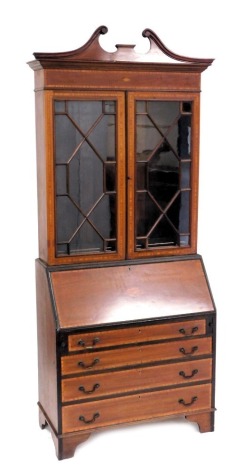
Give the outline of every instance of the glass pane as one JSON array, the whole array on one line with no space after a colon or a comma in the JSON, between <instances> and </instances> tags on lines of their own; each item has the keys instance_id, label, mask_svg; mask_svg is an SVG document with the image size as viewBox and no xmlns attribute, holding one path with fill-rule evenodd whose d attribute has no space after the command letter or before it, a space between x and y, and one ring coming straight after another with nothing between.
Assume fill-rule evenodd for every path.
<instances>
[{"instance_id":1,"label":"glass pane","mask_svg":"<svg viewBox=\"0 0 244 470\"><path fill-rule=\"evenodd\" d=\"M178 231L183 234L189 233L189 212L190 196L190 192L188 191L182 191L177 197L174 201L170 207L167 212L167 215L170 220Z\"/></svg>"},{"instance_id":2,"label":"glass pane","mask_svg":"<svg viewBox=\"0 0 244 470\"><path fill-rule=\"evenodd\" d=\"M111 114L115 114L116 111L115 106L115 101L106 101L108 102L104 102L104 113L108 114L113 113Z\"/></svg>"},{"instance_id":3,"label":"glass pane","mask_svg":"<svg viewBox=\"0 0 244 470\"><path fill-rule=\"evenodd\" d=\"M148 171L147 169L147 165L148 164L139 162L137 165L137 189L140 190L147 189L148 185L148 179L147 175Z\"/></svg>"},{"instance_id":4,"label":"glass pane","mask_svg":"<svg viewBox=\"0 0 244 470\"><path fill-rule=\"evenodd\" d=\"M180 222L179 222L181 206L181 194L179 194L172 203L167 211L167 217L175 228L177 232L180 228Z\"/></svg>"},{"instance_id":5,"label":"glass pane","mask_svg":"<svg viewBox=\"0 0 244 470\"><path fill-rule=\"evenodd\" d=\"M151 101L136 101L136 204L135 211L136 239L136 249L141 250L153 247L176 245L185 246L189 245L190 217L191 159L191 102L155 100Z\"/></svg>"},{"instance_id":6,"label":"glass pane","mask_svg":"<svg viewBox=\"0 0 244 470\"><path fill-rule=\"evenodd\" d=\"M192 111L192 102L182 102L182 113L191 113Z\"/></svg>"},{"instance_id":7,"label":"glass pane","mask_svg":"<svg viewBox=\"0 0 244 470\"><path fill-rule=\"evenodd\" d=\"M150 101L147 103L148 113L150 115L162 132L165 135L169 129L178 117L180 112L180 103L177 101Z\"/></svg>"},{"instance_id":8,"label":"glass pane","mask_svg":"<svg viewBox=\"0 0 244 470\"><path fill-rule=\"evenodd\" d=\"M182 162L181 165L181 178L180 183L181 189L191 188L190 187L190 182L191 170L191 166L190 162Z\"/></svg>"},{"instance_id":9,"label":"glass pane","mask_svg":"<svg viewBox=\"0 0 244 470\"><path fill-rule=\"evenodd\" d=\"M104 244L102 239L88 221L85 221L81 228L77 233L70 243L69 247L70 253L89 252L99 252L104 251Z\"/></svg>"},{"instance_id":10,"label":"glass pane","mask_svg":"<svg viewBox=\"0 0 244 470\"><path fill-rule=\"evenodd\" d=\"M69 250L68 246L69 248L69 245L67 244L58 244L58 254L60 254L64 255L68 254Z\"/></svg>"},{"instance_id":11,"label":"glass pane","mask_svg":"<svg viewBox=\"0 0 244 470\"><path fill-rule=\"evenodd\" d=\"M146 111L146 101L137 101L136 104L136 112L139 113L145 113Z\"/></svg>"},{"instance_id":12,"label":"glass pane","mask_svg":"<svg viewBox=\"0 0 244 470\"><path fill-rule=\"evenodd\" d=\"M190 210L190 191L182 191L181 194L181 201L179 215L179 229L180 233L189 233L190 229L190 216L189 218Z\"/></svg>"},{"instance_id":13,"label":"glass pane","mask_svg":"<svg viewBox=\"0 0 244 470\"><path fill-rule=\"evenodd\" d=\"M152 153L155 149L155 148L159 146L162 141L162 136L150 120L146 115L137 115L137 136L136 143L137 161L147 161Z\"/></svg>"},{"instance_id":14,"label":"glass pane","mask_svg":"<svg viewBox=\"0 0 244 470\"><path fill-rule=\"evenodd\" d=\"M89 135L89 141L94 147L96 151L99 155L105 162L108 158L110 161L115 160L115 115L104 115L102 118L93 129Z\"/></svg>"},{"instance_id":15,"label":"glass pane","mask_svg":"<svg viewBox=\"0 0 244 470\"><path fill-rule=\"evenodd\" d=\"M88 253L92 252L115 251L117 244L116 238L117 232L116 225L117 221L116 214L116 191L117 187L116 174L116 101L92 101L55 101L55 147L56 169L56 196L57 254Z\"/></svg>"},{"instance_id":16,"label":"glass pane","mask_svg":"<svg viewBox=\"0 0 244 470\"><path fill-rule=\"evenodd\" d=\"M69 165L69 193L73 199L81 209L84 214L87 214L92 208L97 201L103 194L103 165L101 161L88 144L84 143L80 148L73 159L71 161Z\"/></svg>"},{"instance_id":17,"label":"glass pane","mask_svg":"<svg viewBox=\"0 0 244 470\"><path fill-rule=\"evenodd\" d=\"M151 159L148 168L149 191L153 196L159 205L164 209L170 201L178 190L179 186L178 178L179 166L179 162L172 151L164 150L164 146L157 151Z\"/></svg>"},{"instance_id":18,"label":"glass pane","mask_svg":"<svg viewBox=\"0 0 244 470\"><path fill-rule=\"evenodd\" d=\"M56 113L61 112L59 113L64 112L65 112L65 101L55 101L55 111Z\"/></svg>"},{"instance_id":19,"label":"glass pane","mask_svg":"<svg viewBox=\"0 0 244 470\"><path fill-rule=\"evenodd\" d=\"M174 152L177 157L178 157L178 144L179 136L178 127L179 129L178 122L180 121L177 121L177 123L173 125L169 128L167 132L166 143L167 143L169 148Z\"/></svg>"},{"instance_id":20,"label":"glass pane","mask_svg":"<svg viewBox=\"0 0 244 470\"><path fill-rule=\"evenodd\" d=\"M178 147L178 154L180 158L189 158L191 153L191 115L182 115L178 122L178 139L177 143Z\"/></svg>"},{"instance_id":21,"label":"glass pane","mask_svg":"<svg viewBox=\"0 0 244 470\"><path fill-rule=\"evenodd\" d=\"M106 186L105 191L108 192L115 191L116 189L116 164L112 163L107 163L106 161L105 168L105 172Z\"/></svg>"},{"instance_id":22,"label":"glass pane","mask_svg":"<svg viewBox=\"0 0 244 470\"><path fill-rule=\"evenodd\" d=\"M136 243L136 248L139 249L146 249L147 247L147 238L137 238Z\"/></svg>"},{"instance_id":23,"label":"glass pane","mask_svg":"<svg viewBox=\"0 0 244 470\"><path fill-rule=\"evenodd\" d=\"M102 113L102 101L67 101L67 108L68 114L79 128L82 130L83 134L87 134L87 133L94 124L95 122Z\"/></svg>"},{"instance_id":24,"label":"glass pane","mask_svg":"<svg viewBox=\"0 0 244 470\"><path fill-rule=\"evenodd\" d=\"M56 163L67 163L75 151L77 147L83 140L83 138L79 131L75 128L73 124L70 120L66 115L56 115L55 120L55 147Z\"/></svg>"},{"instance_id":25,"label":"glass pane","mask_svg":"<svg viewBox=\"0 0 244 470\"><path fill-rule=\"evenodd\" d=\"M166 218L167 217L163 217L156 226L154 230L152 232L149 237L149 247L154 247L154 248L178 244L178 235L170 223Z\"/></svg>"},{"instance_id":26,"label":"glass pane","mask_svg":"<svg viewBox=\"0 0 244 470\"><path fill-rule=\"evenodd\" d=\"M137 194L137 213L136 228L137 226L136 236L138 237L147 235L161 214L160 210L148 194L147 192L141 192Z\"/></svg>"},{"instance_id":27,"label":"glass pane","mask_svg":"<svg viewBox=\"0 0 244 470\"><path fill-rule=\"evenodd\" d=\"M113 194L109 195L104 195L90 215L89 219L93 224L104 239L107 238L115 238L116 234L116 196Z\"/></svg>"},{"instance_id":28,"label":"glass pane","mask_svg":"<svg viewBox=\"0 0 244 470\"><path fill-rule=\"evenodd\" d=\"M57 165L56 168L56 193L57 195L66 194L67 192L67 173L66 171L67 165Z\"/></svg>"},{"instance_id":29,"label":"glass pane","mask_svg":"<svg viewBox=\"0 0 244 470\"><path fill-rule=\"evenodd\" d=\"M117 248L116 249L117 244L115 240L105 240L105 251L110 252L115 252Z\"/></svg>"},{"instance_id":30,"label":"glass pane","mask_svg":"<svg viewBox=\"0 0 244 470\"><path fill-rule=\"evenodd\" d=\"M73 203L68 196L57 196L56 201L56 215L59 222L57 225L57 243L63 243L68 242L72 237L77 229L85 218L82 215ZM58 251L59 253L59 246Z\"/></svg>"},{"instance_id":31,"label":"glass pane","mask_svg":"<svg viewBox=\"0 0 244 470\"><path fill-rule=\"evenodd\" d=\"M189 235L181 235L180 238L180 246L189 246L189 241L190 239Z\"/></svg>"}]
</instances>

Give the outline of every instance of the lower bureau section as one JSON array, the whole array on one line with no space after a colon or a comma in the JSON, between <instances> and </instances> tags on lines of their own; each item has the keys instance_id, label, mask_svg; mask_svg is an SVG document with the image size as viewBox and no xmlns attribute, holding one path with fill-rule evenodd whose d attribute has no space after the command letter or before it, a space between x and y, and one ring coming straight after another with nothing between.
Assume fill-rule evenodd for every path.
<instances>
[{"instance_id":1,"label":"lower bureau section","mask_svg":"<svg viewBox=\"0 0 244 470\"><path fill-rule=\"evenodd\" d=\"M203 269L200 279L196 272L196 266L201 260L190 259L181 262L173 260L160 263L134 265L124 268L124 276L116 278L117 267L110 272L110 267L106 268L108 300L100 285L91 281L90 276L101 270L76 268L78 277L85 277L85 282L73 282L73 270L56 269L56 291L63 295L62 301L58 300L50 279L53 271L38 261L36 266L37 280L37 302L39 381L39 422L42 429L49 426L59 459L73 457L76 446L83 442L94 432L105 428L176 417L181 417L198 424L200 432L214 431L215 357L215 334L216 315ZM131 280L131 274L142 271L146 283L140 284L136 275ZM186 289L184 288L186 264L192 267ZM97 285L106 302L99 302L96 295ZM147 317L141 317L141 305L145 309L149 298ZM69 287L64 290L64 278L71 276ZM77 300L88 299L83 309ZM170 287L171 295L165 285L165 279ZM128 286L129 279L134 282ZM138 284L141 291L138 296Z\"/></svg>"},{"instance_id":2,"label":"lower bureau section","mask_svg":"<svg viewBox=\"0 0 244 470\"><path fill-rule=\"evenodd\" d=\"M63 406L62 411L62 432L67 433L82 430L90 430L107 426L169 416L178 414L183 415L194 412L211 411L211 401L212 389L211 384L203 384L160 391L137 394L123 397L93 401L79 404Z\"/></svg>"}]
</instances>

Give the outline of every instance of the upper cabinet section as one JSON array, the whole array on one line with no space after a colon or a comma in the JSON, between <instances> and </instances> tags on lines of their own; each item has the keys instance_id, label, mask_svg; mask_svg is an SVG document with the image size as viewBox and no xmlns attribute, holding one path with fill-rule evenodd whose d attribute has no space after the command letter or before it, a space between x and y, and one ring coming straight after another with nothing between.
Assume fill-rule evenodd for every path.
<instances>
[{"instance_id":1,"label":"upper cabinet section","mask_svg":"<svg viewBox=\"0 0 244 470\"><path fill-rule=\"evenodd\" d=\"M61 53L34 53L35 60L28 63L35 72L39 229L39 257L51 265L106 261L195 253L197 244L197 212L199 144L199 97L201 72L211 65L213 59L198 59L181 56L170 51L151 30L147 29L142 34L150 43L150 50L145 54L136 53L134 45L117 45L114 53L104 51L99 42L99 35L107 33L107 28L103 26L96 30L88 42L77 50Z\"/></svg>"},{"instance_id":2,"label":"upper cabinet section","mask_svg":"<svg viewBox=\"0 0 244 470\"><path fill-rule=\"evenodd\" d=\"M114 94L104 93L89 93L78 94L73 98L56 94L53 102L54 108L54 144L53 148L54 162L55 197L54 206L55 251L58 258L68 257L75 260L78 255L84 260L121 259L125 258L125 187L126 183L125 172L124 99L124 93L118 92Z\"/></svg>"},{"instance_id":3,"label":"upper cabinet section","mask_svg":"<svg viewBox=\"0 0 244 470\"><path fill-rule=\"evenodd\" d=\"M174 93L174 100L170 93L150 93L137 92L128 94L129 111L128 116L128 124L130 131L128 135L128 205L131 209L128 214L128 249L129 257L133 258L164 255L187 254L196 252L198 168L198 149L194 142L198 139L199 96L187 94L183 95Z\"/></svg>"}]
</instances>

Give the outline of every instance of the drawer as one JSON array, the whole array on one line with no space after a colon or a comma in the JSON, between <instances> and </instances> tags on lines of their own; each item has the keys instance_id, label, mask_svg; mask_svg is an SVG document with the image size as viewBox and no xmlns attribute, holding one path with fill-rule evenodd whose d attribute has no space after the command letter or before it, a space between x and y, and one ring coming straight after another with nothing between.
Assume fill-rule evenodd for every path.
<instances>
[{"instance_id":1,"label":"drawer","mask_svg":"<svg viewBox=\"0 0 244 470\"><path fill-rule=\"evenodd\" d=\"M64 406L62 408L62 419L63 433L102 427L105 426L139 421L162 417L169 415L185 415L195 411L206 411L211 409L211 384L205 384L203 385L196 385L188 387L181 387L174 389L152 392L142 393L124 397L120 397Z\"/></svg>"},{"instance_id":2,"label":"drawer","mask_svg":"<svg viewBox=\"0 0 244 470\"><path fill-rule=\"evenodd\" d=\"M120 371L109 372L95 375L63 379L62 382L62 401L66 402L98 397L135 391L188 383L211 380L212 374L212 359L203 359L199 360L147 367Z\"/></svg>"},{"instance_id":3,"label":"drawer","mask_svg":"<svg viewBox=\"0 0 244 470\"><path fill-rule=\"evenodd\" d=\"M208 355L212 353L212 337L206 337L202 338L197 338L180 340L164 343L120 348L112 350L92 352L61 357L61 371L62 375L82 373L92 371L96 371L143 364L174 359L184 358L188 359L204 355Z\"/></svg>"},{"instance_id":4,"label":"drawer","mask_svg":"<svg viewBox=\"0 0 244 470\"><path fill-rule=\"evenodd\" d=\"M167 339L201 335L206 334L206 319L185 320L187 321L184 321L150 325L138 327L124 328L88 333L82 333L68 336L68 348L70 352L82 350L102 348L113 346L146 342Z\"/></svg>"}]
</instances>

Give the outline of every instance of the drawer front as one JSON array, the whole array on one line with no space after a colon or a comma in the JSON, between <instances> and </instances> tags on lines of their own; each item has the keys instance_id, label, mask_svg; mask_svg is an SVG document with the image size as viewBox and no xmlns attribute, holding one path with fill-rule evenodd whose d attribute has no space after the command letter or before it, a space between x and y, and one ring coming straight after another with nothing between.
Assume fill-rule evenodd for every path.
<instances>
[{"instance_id":1,"label":"drawer front","mask_svg":"<svg viewBox=\"0 0 244 470\"><path fill-rule=\"evenodd\" d=\"M165 361L171 359L189 359L203 355L208 355L212 353L212 337L206 337L204 338L196 338L185 340L174 341L166 343L146 345L122 348L106 351L100 351L61 357L61 367L62 375L75 374L93 371L97 371L133 365L148 364L159 361Z\"/></svg>"},{"instance_id":2,"label":"drawer front","mask_svg":"<svg viewBox=\"0 0 244 470\"><path fill-rule=\"evenodd\" d=\"M85 333L70 335L68 339L68 348L70 352L77 351L90 350L117 345L132 344L159 340L201 335L206 334L206 319L196 319L193 320L152 325L112 330L101 331L93 333Z\"/></svg>"},{"instance_id":3,"label":"drawer front","mask_svg":"<svg viewBox=\"0 0 244 470\"><path fill-rule=\"evenodd\" d=\"M211 384L205 384L186 387L181 387L174 389L145 393L128 396L83 403L72 405L63 406L62 413L63 433L102 427L103 426L133 422L171 415L185 415L194 411L211 410Z\"/></svg>"},{"instance_id":4,"label":"drawer front","mask_svg":"<svg viewBox=\"0 0 244 470\"><path fill-rule=\"evenodd\" d=\"M90 398L94 398L103 396L128 392L132 392L138 390L143 390L179 384L183 384L202 381L211 380L212 372L212 359L203 359L201 360L189 361L185 362L133 369L121 371L115 371L107 373L64 379L62 381L62 401L64 402L80 400Z\"/></svg>"}]
</instances>

